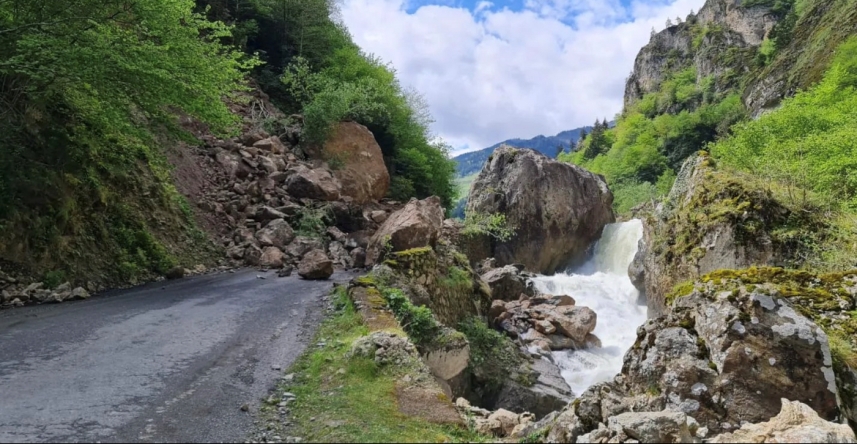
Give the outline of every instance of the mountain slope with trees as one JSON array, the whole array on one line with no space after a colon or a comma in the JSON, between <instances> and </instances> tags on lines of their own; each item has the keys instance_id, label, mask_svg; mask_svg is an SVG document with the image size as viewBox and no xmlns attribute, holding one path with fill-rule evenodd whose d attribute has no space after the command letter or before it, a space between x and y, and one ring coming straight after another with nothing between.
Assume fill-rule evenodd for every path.
<instances>
[{"instance_id":1,"label":"mountain slope with trees","mask_svg":"<svg viewBox=\"0 0 857 444\"><path fill-rule=\"evenodd\" d=\"M735 125L776 108L784 98L811 87L822 79L840 45L857 30L857 4L852 0L819 1L815 0L759 0L740 2L729 0L711 0L696 14L691 14L683 21L670 22L664 31L653 34L650 42L641 50L626 86L624 111L617 117L616 128L608 132L609 149L595 149L585 143L580 151L563 155L563 159L576 163L606 176L616 194L616 209L623 212L667 193L683 160L708 144L731 136Z\"/></svg>"},{"instance_id":2,"label":"mountain slope with trees","mask_svg":"<svg viewBox=\"0 0 857 444\"><path fill-rule=\"evenodd\" d=\"M391 197L402 199L439 195L447 206L454 200L453 167L443 143L436 143L428 128L431 119L419 95L400 86L391 67L357 47L337 18L333 0L252 0L236 2L221 0L140 0L0 2L0 123L4 137L0 144L0 256L4 270L15 270L53 283L90 280L115 285L161 275L174 266L211 263L222 254L198 227L188 200L176 190L168 154L178 146L199 144L193 134L205 133L224 138L236 136L244 125L260 125L275 133L295 122L287 118L248 122L232 111L247 101L246 91L257 84L285 114L303 114L302 147L308 150L325 140L333 123L351 119L372 129L392 177Z\"/></svg>"}]
</instances>

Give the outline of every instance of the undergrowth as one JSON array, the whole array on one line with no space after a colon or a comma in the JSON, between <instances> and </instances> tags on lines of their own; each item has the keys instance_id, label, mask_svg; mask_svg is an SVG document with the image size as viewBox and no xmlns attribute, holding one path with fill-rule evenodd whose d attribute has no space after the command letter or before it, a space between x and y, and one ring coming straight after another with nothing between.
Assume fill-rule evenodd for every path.
<instances>
[{"instance_id":1,"label":"undergrowth","mask_svg":"<svg viewBox=\"0 0 857 444\"><path fill-rule=\"evenodd\" d=\"M485 438L462 427L435 424L399 413L395 392L397 381L405 375L407 370L396 366L379 367L372 359L347 356L351 344L357 339L369 333L346 293L345 287L337 287L334 294L337 311L321 324L311 344L323 342L323 346L313 348L304 353L288 371L296 375L293 382L279 384L277 393L291 392L297 397L290 407L295 432L309 442L483 442ZM263 414L272 419L276 414L276 405L263 406Z\"/></svg>"}]
</instances>

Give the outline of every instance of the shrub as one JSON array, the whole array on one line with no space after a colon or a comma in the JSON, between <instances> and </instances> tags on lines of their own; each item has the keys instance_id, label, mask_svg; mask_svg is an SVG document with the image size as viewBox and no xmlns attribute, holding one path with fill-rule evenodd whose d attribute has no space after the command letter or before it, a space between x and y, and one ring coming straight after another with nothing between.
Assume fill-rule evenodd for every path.
<instances>
[{"instance_id":1,"label":"shrub","mask_svg":"<svg viewBox=\"0 0 857 444\"><path fill-rule=\"evenodd\" d=\"M466 337L470 345L471 361L476 376L491 383L499 384L508 379L511 374L517 373L524 361L521 354L513 342L505 335L491 328L482 320L478 318L470 318L460 323L458 328Z\"/></svg>"},{"instance_id":2,"label":"shrub","mask_svg":"<svg viewBox=\"0 0 857 444\"><path fill-rule=\"evenodd\" d=\"M474 212L468 212L465 217L464 222L464 228L461 233L467 236L486 235L504 242L509 240L515 235L515 227L513 227L507 222L505 214L497 213L485 214Z\"/></svg>"},{"instance_id":3,"label":"shrub","mask_svg":"<svg viewBox=\"0 0 857 444\"><path fill-rule=\"evenodd\" d=\"M440 331L440 326L435 320L430 309L424 306L415 306L410 300L405 293L398 289L392 288L383 288L381 292L387 304L397 319L402 325L402 327L415 344L420 345L424 345L429 343L437 336Z\"/></svg>"}]
</instances>

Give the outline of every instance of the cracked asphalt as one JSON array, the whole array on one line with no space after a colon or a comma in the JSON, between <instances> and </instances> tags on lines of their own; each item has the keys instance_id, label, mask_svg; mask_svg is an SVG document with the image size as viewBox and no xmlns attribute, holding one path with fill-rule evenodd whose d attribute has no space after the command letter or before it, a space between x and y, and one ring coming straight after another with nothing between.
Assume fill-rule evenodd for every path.
<instances>
[{"instance_id":1,"label":"cracked asphalt","mask_svg":"<svg viewBox=\"0 0 857 444\"><path fill-rule=\"evenodd\" d=\"M273 273L245 270L150 284L128 290L110 292L84 301L19 308L0 312L0 442L228 442L243 441L252 428L255 412L280 375L303 351L323 316L323 296L331 292L332 282L346 282L354 275L338 271L330 281L304 281L297 277L279 278ZM248 414L239 409L246 402L251 407Z\"/></svg>"}]
</instances>

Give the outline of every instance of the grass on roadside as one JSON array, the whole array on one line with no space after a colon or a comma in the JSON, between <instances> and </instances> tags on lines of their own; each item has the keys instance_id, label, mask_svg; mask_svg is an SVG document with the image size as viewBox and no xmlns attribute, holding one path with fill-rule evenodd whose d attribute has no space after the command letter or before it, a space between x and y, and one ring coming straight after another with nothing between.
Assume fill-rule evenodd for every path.
<instances>
[{"instance_id":1,"label":"grass on roadside","mask_svg":"<svg viewBox=\"0 0 857 444\"><path fill-rule=\"evenodd\" d=\"M398 410L396 399L396 382L407 374L408 368L379 368L372 359L345 357L354 340L369 333L347 295L344 287L338 287L334 294L338 310L322 323L311 347L288 372L296 374L293 382L280 384L278 392L291 392L297 399L289 405L290 417L296 428L291 431L311 442L466 442L483 441L482 437L466 429L448 425L440 425L403 415ZM275 416L276 406L270 408ZM314 346L322 341L324 346Z\"/></svg>"}]
</instances>

